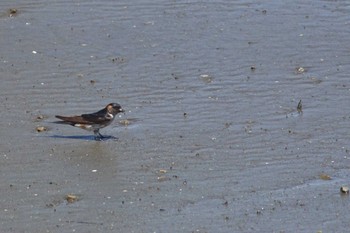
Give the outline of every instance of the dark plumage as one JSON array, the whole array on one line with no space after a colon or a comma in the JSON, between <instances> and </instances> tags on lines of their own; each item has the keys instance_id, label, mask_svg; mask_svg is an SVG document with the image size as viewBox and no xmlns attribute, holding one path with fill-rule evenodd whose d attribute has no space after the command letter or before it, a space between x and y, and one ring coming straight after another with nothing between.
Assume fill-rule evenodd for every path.
<instances>
[{"instance_id":1,"label":"dark plumage","mask_svg":"<svg viewBox=\"0 0 350 233\"><path fill-rule=\"evenodd\" d=\"M65 124L66 124L86 130L94 132L96 140L100 140L105 137L103 136L99 133L100 129L105 127L112 123L112 120L113 122L115 116L119 113L124 112L124 111L120 105L116 103L111 103L101 110L94 113L87 114L83 114L79 116L64 116L56 115L56 119L57 118L63 121L58 121L54 123Z\"/></svg>"}]
</instances>

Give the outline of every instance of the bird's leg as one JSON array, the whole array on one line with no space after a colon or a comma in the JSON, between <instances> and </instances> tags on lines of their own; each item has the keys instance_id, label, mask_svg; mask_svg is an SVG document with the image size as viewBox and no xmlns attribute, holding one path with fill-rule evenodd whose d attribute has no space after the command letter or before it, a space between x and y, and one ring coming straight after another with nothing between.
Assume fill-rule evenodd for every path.
<instances>
[{"instance_id":1,"label":"bird's leg","mask_svg":"<svg viewBox=\"0 0 350 233\"><path fill-rule=\"evenodd\" d=\"M104 136L100 134L99 129L96 129L94 130L95 140L101 140L105 137Z\"/></svg>"},{"instance_id":2,"label":"bird's leg","mask_svg":"<svg viewBox=\"0 0 350 233\"><path fill-rule=\"evenodd\" d=\"M103 136L103 135L99 133L99 129L95 129L97 130L94 130L95 138L95 140L100 141L111 139L114 139L116 140L119 139L113 136Z\"/></svg>"}]
</instances>

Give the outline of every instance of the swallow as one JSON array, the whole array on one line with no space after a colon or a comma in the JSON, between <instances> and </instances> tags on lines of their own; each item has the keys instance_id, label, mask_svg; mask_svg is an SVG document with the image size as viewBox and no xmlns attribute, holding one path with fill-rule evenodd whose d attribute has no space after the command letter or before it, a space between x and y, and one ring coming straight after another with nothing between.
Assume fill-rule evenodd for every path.
<instances>
[{"instance_id":1,"label":"swallow","mask_svg":"<svg viewBox=\"0 0 350 233\"><path fill-rule=\"evenodd\" d=\"M110 103L104 108L99 111L92 113L73 116L64 116L56 115L55 117L61 120L53 123L65 124L80 128L89 131L93 131L95 136L95 140L101 140L108 137L104 136L100 134L99 130L111 124L118 113L125 112L120 105L116 103Z\"/></svg>"}]
</instances>

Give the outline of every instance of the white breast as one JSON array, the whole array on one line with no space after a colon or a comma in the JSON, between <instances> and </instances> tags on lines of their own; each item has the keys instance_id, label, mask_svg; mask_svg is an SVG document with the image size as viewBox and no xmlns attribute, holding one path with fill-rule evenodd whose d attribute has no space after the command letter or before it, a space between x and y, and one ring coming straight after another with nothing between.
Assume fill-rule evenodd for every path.
<instances>
[{"instance_id":1,"label":"white breast","mask_svg":"<svg viewBox=\"0 0 350 233\"><path fill-rule=\"evenodd\" d=\"M114 117L111 113L107 113L105 117L108 119L113 119Z\"/></svg>"}]
</instances>

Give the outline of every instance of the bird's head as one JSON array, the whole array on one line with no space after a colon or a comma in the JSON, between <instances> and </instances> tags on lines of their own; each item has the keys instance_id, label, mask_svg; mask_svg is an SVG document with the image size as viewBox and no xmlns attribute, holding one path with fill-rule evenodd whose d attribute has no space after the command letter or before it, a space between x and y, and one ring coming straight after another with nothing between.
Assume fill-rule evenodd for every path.
<instances>
[{"instance_id":1,"label":"bird's head","mask_svg":"<svg viewBox=\"0 0 350 233\"><path fill-rule=\"evenodd\" d=\"M117 115L119 113L124 112L124 111L120 105L116 103L111 103L107 105L106 108L108 112L114 115Z\"/></svg>"}]
</instances>

